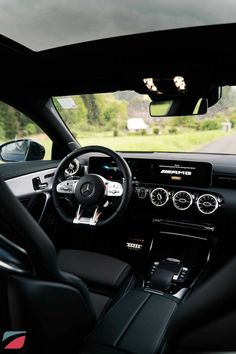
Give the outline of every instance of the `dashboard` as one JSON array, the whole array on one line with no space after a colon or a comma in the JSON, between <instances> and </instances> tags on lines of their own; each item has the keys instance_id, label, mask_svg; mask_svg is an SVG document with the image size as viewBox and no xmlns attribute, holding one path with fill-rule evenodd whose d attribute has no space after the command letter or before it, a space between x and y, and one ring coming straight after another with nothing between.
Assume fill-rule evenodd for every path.
<instances>
[{"instance_id":1,"label":"dashboard","mask_svg":"<svg viewBox=\"0 0 236 354\"><path fill-rule=\"evenodd\" d=\"M130 226L131 230L139 225L147 230L152 225L158 225L159 229L165 226L172 232L182 232L194 234L200 237L204 236L207 229L212 237L215 231L220 234L225 233L225 225L227 225L227 236L234 235L236 204L236 155L194 153L140 152L120 152L122 156L130 166L133 178L133 196L123 222ZM71 166L71 173L75 176L80 176L84 173L94 173L99 174L109 180L121 181L122 177L119 167L112 159L101 153L89 153L79 157L80 168L76 167L76 163Z\"/></svg>"},{"instance_id":2,"label":"dashboard","mask_svg":"<svg viewBox=\"0 0 236 354\"><path fill-rule=\"evenodd\" d=\"M162 160L156 159L143 160L143 159L128 158L126 160L132 172L133 179L142 182L164 184L168 184L180 186L189 186L202 187L206 188L211 187L212 179L212 164L207 162L185 161ZM89 173L99 174L110 180L121 180L122 176L118 166L115 161L108 157L90 157L89 162Z\"/></svg>"},{"instance_id":3,"label":"dashboard","mask_svg":"<svg viewBox=\"0 0 236 354\"><path fill-rule=\"evenodd\" d=\"M133 183L135 187L136 196L141 200L148 199L153 206L160 209L164 207L171 207L176 210L183 211L190 209L204 215L210 215L218 211L223 206L223 197L218 194L200 191L199 188L209 189L212 187L213 171L212 163L199 161L188 161L160 159L125 158L132 172ZM110 157L106 157L90 156L88 164L88 173L101 175L109 180L122 181L122 175L118 166ZM192 188L197 188L197 190L192 190Z\"/></svg>"},{"instance_id":4,"label":"dashboard","mask_svg":"<svg viewBox=\"0 0 236 354\"><path fill-rule=\"evenodd\" d=\"M151 153L122 152L121 154L130 166L133 176L133 195L129 209L125 216L128 223L132 229L136 225L144 224L149 225L162 222L175 225L171 230L175 233L177 224L194 226L199 224L201 229L217 229L219 233L235 236L236 188L236 155L189 153ZM1 174L11 189L20 199L34 194L49 192L53 181L53 176L59 161L34 161L26 163L2 164L1 169ZM65 172L68 178L78 178L85 173L98 173L108 179L121 181L122 176L117 165L103 154L95 153L90 153L79 157L76 162L72 161ZM48 187L43 191L35 191L32 181L36 177Z\"/></svg>"}]
</instances>

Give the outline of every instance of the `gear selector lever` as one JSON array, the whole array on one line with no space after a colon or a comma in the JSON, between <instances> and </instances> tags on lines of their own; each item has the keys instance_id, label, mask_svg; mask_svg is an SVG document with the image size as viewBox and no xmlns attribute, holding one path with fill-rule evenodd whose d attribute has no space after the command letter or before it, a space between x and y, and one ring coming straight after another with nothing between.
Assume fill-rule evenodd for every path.
<instances>
[{"instance_id":1,"label":"gear selector lever","mask_svg":"<svg viewBox=\"0 0 236 354\"><path fill-rule=\"evenodd\" d=\"M151 269L150 274L150 280L148 283L148 287L159 290L164 291L168 290L172 282L177 283L183 283L185 280L189 271L189 269L185 267L183 267L183 263L179 260L174 258L167 258L167 259L159 261L154 262Z\"/></svg>"},{"instance_id":2,"label":"gear selector lever","mask_svg":"<svg viewBox=\"0 0 236 354\"><path fill-rule=\"evenodd\" d=\"M150 281L150 287L161 291L167 291L169 288L171 284L174 274L172 271L160 268L157 268L151 276Z\"/></svg>"}]
</instances>

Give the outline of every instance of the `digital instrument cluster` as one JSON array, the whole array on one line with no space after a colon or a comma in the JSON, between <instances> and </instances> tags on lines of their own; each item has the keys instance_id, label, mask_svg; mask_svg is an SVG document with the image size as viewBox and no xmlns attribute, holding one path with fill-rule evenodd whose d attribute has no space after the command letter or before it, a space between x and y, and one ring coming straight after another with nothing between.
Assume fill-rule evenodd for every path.
<instances>
[{"instance_id":1,"label":"digital instrument cluster","mask_svg":"<svg viewBox=\"0 0 236 354\"><path fill-rule=\"evenodd\" d=\"M141 183L152 183L160 185L167 185L204 188L210 188L212 181L212 165L207 162L185 161L162 160L156 159L143 159L127 158L126 160L132 172L133 179ZM122 175L115 161L108 157L90 157L89 162L89 173L99 174L110 180L122 180Z\"/></svg>"}]
</instances>

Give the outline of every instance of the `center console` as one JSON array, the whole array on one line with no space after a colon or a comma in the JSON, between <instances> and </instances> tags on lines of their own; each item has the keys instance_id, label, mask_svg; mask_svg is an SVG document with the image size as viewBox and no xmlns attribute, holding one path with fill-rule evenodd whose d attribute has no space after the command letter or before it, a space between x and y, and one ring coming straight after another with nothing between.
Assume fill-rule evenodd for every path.
<instances>
[{"instance_id":1,"label":"center console","mask_svg":"<svg viewBox=\"0 0 236 354\"><path fill-rule=\"evenodd\" d=\"M146 241L151 238L149 251L145 262L142 280L142 286L146 291L155 292L163 292L182 299L198 279L208 263L212 246L211 241L214 237L218 217L220 216L224 206L224 201L221 195L211 190L213 170L212 163L196 161L181 161L175 160L127 158L126 160L132 171L134 187L134 202L130 222L135 222L139 217L145 227L143 237L138 231L136 237L127 239L127 246L131 252L139 254ZM121 178L119 169L110 158L92 157L89 162L90 172L106 174L106 178L116 180ZM148 237L144 234L148 232Z\"/></svg>"},{"instance_id":2,"label":"center console","mask_svg":"<svg viewBox=\"0 0 236 354\"><path fill-rule=\"evenodd\" d=\"M158 235L152 242L145 270L143 274L142 287L148 291L159 291L167 293L176 297L182 299L187 292L196 282L206 267L209 260L212 246L210 240L204 237L200 237L167 231L159 231Z\"/></svg>"},{"instance_id":3,"label":"center console","mask_svg":"<svg viewBox=\"0 0 236 354\"><path fill-rule=\"evenodd\" d=\"M116 303L99 323L87 339L84 353L100 353L119 354L123 353L150 354L159 352L166 340L165 336L174 313L203 273L209 261L212 249L212 241L215 230L215 225L211 216L220 212L223 205L223 200L220 195L209 193L204 189L211 187L212 175L212 165L204 162L187 162L163 160L141 159L126 159L134 176L134 187L135 213L132 211L127 238L124 240L122 254L126 256L126 260L136 260L139 269L137 286ZM101 174L108 179L121 180L120 170L111 159L103 157L91 157L89 163L89 172ZM136 227L131 226L140 217L143 222Z\"/></svg>"},{"instance_id":4,"label":"center console","mask_svg":"<svg viewBox=\"0 0 236 354\"><path fill-rule=\"evenodd\" d=\"M141 289L135 289L131 291L117 303L112 308L99 323L88 337L86 343L83 353L91 353L95 354L101 353L118 354L123 353L148 354L157 353L163 345L165 341L165 334L171 319L178 307L178 299L167 295L153 294Z\"/></svg>"},{"instance_id":5,"label":"center console","mask_svg":"<svg viewBox=\"0 0 236 354\"><path fill-rule=\"evenodd\" d=\"M136 235L132 230L133 237L129 236L126 240L127 255L126 260L130 261L135 253L140 263L140 255L149 241L149 249L146 253L147 257L143 259L144 263L141 278L141 287L145 290L153 293L161 292L181 299L198 279L206 266L210 256L211 246L210 241L215 232L215 221L222 210L224 202L222 197L215 192L211 191L212 184L213 168L211 163L198 161L183 161L162 159L125 157L132 172L134 189L133 205L130 214L129 225L135 224L137 219L142 220L142 224L147 226L143 231L143 236L138 230ZM100 156L90 156L89 161L89 172L104 176L107 180L121 181L122 175L116 163L110 157ZM144 235L148 231L148 236Z\"/></svg>"},{"instance_id":6,"label":"center console","mask_svg":"<svg viewBox=\"0 0 236 354\"><path fill-rule=\"evenodd\" d=\"M181 303L201 274L205 268L209 259L210 253L210 244L207 238L180 234L167 231L160 231L151 242L146 260L143 265L143 272L136 287L130 291L118 301L98 324L88 337L82 354L96 354L101 353L106 354L123 354L127 353L144 354L160 353L166 341L166 334L175 313ZM129 251L137 254L142 251L142 243L140 238L126 243Z\"/></svg>"},{"instance_id":7,"label":"center console","mask_svg":"<svg viewBox=\"0 0 236 354\"><path fill-rule=\"evenodd\" d=\"M186 281L189 270L189 268L183 266L183 262L181 260L173 258L169 258L159 261L154 261L151 268L150 273L150 277L145 283L146 288L151 288L163 291L168 291L172 284L180 285Z\"/></svg>"}]
</instances>

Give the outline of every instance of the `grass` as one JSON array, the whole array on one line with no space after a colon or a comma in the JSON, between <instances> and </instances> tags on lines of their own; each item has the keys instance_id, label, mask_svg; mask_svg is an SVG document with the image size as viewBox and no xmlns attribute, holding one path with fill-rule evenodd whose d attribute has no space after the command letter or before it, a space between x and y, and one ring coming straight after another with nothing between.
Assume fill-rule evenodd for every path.
<instances>
[{"instance_id":1,"label":"grass","mask_svg":"<svg viewBox=\"0 0 236 354\"><path fill-rule=\"evenodd\" d=\"M86 133L85 137L78 137L78 141L82 146L91 145L102 145L118 151L171 151L175 152L179 151L195 151L207 144L213 141L230 134L220 130L216 130L214 131L189 132L173 135L174 134L161 135L147 135L141 136L137 135L131 136L123 136L113 137L112 132L98 133ZM42 134L29 137L33 140L36 141L45 147L45 160L50 160L51 156L52 142L47 136Z\"/></svg>"},{"instance_id":2,"label":"grass","mask_svg":"<svg viewBox=\"0 0 236 354\"><path fill-rule=\"evenodd\" d=\"M171 134L163 135L125 136L111 137L113 136L102 136L102 134L96 134L96 136L86 137L85 138L79 137L78 139L79 143L83 146L90 145L102 145L118 151L187 151L193 151L197 150L207 144L217 139L225 136L229 133L219 130L215 130L213 131L189 132L175 135Z\"/></svg>"},{"instance_id":3,"label":"grass","mask_svg":"<svg viewBox=\"0 0 236 354\"><path fill-rule=\"evenodd\" d=\"M45 153L44 160L51 160L51 155L52 145L52 141L48 139L49 140L45 140L42 144L45 148Z\"/></svg>"}]
</instances>

